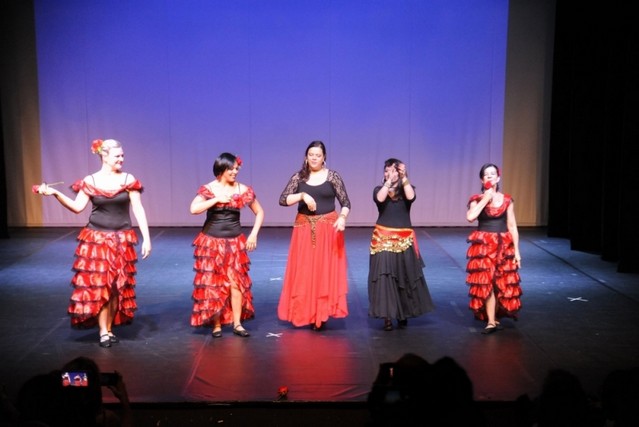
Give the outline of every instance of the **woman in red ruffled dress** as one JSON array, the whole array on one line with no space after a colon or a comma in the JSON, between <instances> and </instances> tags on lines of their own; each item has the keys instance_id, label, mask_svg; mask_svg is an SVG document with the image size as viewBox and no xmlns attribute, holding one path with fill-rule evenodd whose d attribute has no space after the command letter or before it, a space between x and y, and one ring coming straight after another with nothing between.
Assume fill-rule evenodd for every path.
<instances>
[{"instance_id":1,"label":"woman in red ruffled dress","mask_svg":"<svg viewBox=\"0 0 639 427\"><path fill-rule=\"evenodd\" d=\"M322 331L329 317L342 318L347 317L347 264L344 234L346 219L350 211L350 201L343 180L337 172L326 167L326 148L322 141L313 141L306 148L302 169L291 176L278 202L282 206L298 205L293 229L282 291L278 306L278 319L290 322L295 326L311 325L313 330ZM336 209L336 199L340 205L339 215Z\"/></svg>"},{"instance_id":2,"label":"woman in red ruffled dress","mask_svg":"<svg viewBox=\"0 0 639 427\"><path fill-rule=\"evenodd\" d=\"M191 318L191 325L212 327L212 337L217 338L222 337L222 325L232 325L232 332L239 337L247 337L251 334L244 328L241 321L254 318L254 309L251 288L252 284L249 274L250 262L247 252L256 249L258 233L264 220L264 212L251 187L240 183L236 179L242 164L241 158L229 153L223 153L214 161L213 172L216 179L200 187L190 206L190 213L195 214L207 213L206 219L202 228L193 242L195 259L194 268L195 272L193 296L194 303ZM247 205L257 217L248 238L242 233L240 221L240 209Z\"/></svg>"},{"instance_id":3,"label":"woman in red ruffled dress","mask_svg":"<svg viewBox=\"0 0 639 427\"><path fill-rule=\"evenodd\" d=\"M471 197L468 204L467 218L469 222L478 221L478 228L471 233L468 238L470 245L467 252L467 277L466 282L469 287L470 307L476 318L487 323L483 333L488 334L501 330L499 318L506 317L517 319L517 313L521 306L520 297L522 293L518 271L521 266L521 257L519 249L519 238L512 197L499 191L500 171L496 165L488 163L481 167L479 175L482 183L482 193Z\"/></svg>"},{"instance_id":4,"label":"woman in red ruffled dress","mask_svg":"<svg viewBox=\"0 0 639 427\"><path fill-rule=\"evenodd\" d=\"M71 189L78 194L72 199L45 183L39 186L36 192L48 196L52 195L65 207L75 213L81 213L92 202L92 209L88 224L80 232L73 267L75 274L71 282L74 288L68 309L73 327L87 328L99 325L99 343L101 347L109 347L120 340L111 332L114 325L127 324L132 321L137 307L135 296L135 280L137 256L134 246L139 242L132 225L129 210L132 210L143 238L141 251L143 259L151 254L151 243L146 215L141 200L142 184L132 175L122 171L124 153L120 142L112 139L92 141L91 150L101 158L100 170L74 183Z\"/></svg>"}]
</instances>

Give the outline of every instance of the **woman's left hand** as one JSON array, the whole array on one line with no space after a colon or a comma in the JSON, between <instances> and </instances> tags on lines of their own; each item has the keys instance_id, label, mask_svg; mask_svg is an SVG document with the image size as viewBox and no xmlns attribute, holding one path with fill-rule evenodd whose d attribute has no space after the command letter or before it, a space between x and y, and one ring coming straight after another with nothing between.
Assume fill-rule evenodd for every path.
<instances>
[{"instance_id":1,"label":"woman's left hand","mask_svg":"<svg viewBox=\"0 0 639 427\"><path fill-rule=\"evenodd\" d=\"M340 215L333 225L336 231L341 232L345 230L346 222L346 221L345 217Z\"/></svg>"},{"instance_id":2,"label":"woman's left hand","mask_svg":"<svg viewBox=\"0 0 639 427\"><path fill-rule=\"evenodd\" d=\"M514 259L516 264L518 268L521 268L521 255L518 253L516 253Z\"/></svg>"},{"instance_id":3,"label":"woman's left hand","mask_svg":"<svg viewBox=\"0 0 639 427\"><path fill-rule=\"evenodd\" d=\"M257 238L251 235L248 236L246 245L247 251L252 251L256 249L257 245Z\"/></svg>"},{"instance_id":4,"label":"woman's left hand","mask_svg":"<svg viewBox=\"0 0 639 427\"><path fill-rule=\"evenodd\" d=\"M142 244L141 253L142 251L142 258L145 259L151 254L151 243L144 240Z\"/></svg>"},{"instance_id":5,"label":"woman's left hand","mask_svg":"<svg viewBox=\"0 0 639 427\"><path fill-rule=\"evenodd\" d=\"M407 178L407 173L406 166L404 163L400 163L397 167L398 177L399 175L399 181L401 182L405 179L403 178Z\"/></svg>"}]
</instances>

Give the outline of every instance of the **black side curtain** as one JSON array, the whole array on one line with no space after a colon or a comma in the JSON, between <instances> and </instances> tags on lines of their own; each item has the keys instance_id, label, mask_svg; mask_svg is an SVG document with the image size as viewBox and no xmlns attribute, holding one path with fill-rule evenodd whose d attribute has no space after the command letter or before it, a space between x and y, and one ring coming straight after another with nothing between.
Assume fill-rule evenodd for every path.
<instances>
[{"instance_id":1,"label":"black side curtain","mask_svg":"<svg viewBox=\"0 0 639 427\"><path fill-rule=\"evenodd\" d=\"M549 176L549 236L569 238L573 250L600 254L602 259L617 263L618 272L639 273L639 219L637 207L639 192L639 47L635 22L638 14L629 5L618 2L595 4L589 10L576 10L580 4L559 0L557 4L551 125Z\"/></svg>"}]
</instances>

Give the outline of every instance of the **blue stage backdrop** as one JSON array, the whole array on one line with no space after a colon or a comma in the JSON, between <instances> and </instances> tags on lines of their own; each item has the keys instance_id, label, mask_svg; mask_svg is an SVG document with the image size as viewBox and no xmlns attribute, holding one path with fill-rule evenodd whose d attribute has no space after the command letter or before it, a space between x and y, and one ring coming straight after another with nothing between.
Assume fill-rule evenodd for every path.
<instances>
[{"instance_id":1,"label":"blue stage backdrop","mask_svg":"<svg viewBox=\"0 0 639 427\"><path fill-rule=\"evenodd\" d=\"M301 166L306 145L314 139L327 143L329 167L341 173L353 204L349 225L371 225L377 217L371 189L381 182L383 161L390 156L404 160L418 194L413 215L414 225L465 226L465 206L468 196L479 189L478 170L484 161L502 162L508 5L507 0L333 0L90 0L35 0L40 107L42 179L70 183L98 169L99 162L89 149L92 138L114 138L122 141L126 155L125 168L145 184L143 200L151 226L199 225L204 218L191 216L187 209L199 186L212 179L212 163L218 154L227 150L245 159L239 180L253 186L266 212L265 226L291 225L295 209L279 207L278 198L290 176ZM44 225L83 225L89 213L75 216L50 199L42 203ZM252 215L247 211L242 221L252 224Z\"/></svg>"}]
</instances>

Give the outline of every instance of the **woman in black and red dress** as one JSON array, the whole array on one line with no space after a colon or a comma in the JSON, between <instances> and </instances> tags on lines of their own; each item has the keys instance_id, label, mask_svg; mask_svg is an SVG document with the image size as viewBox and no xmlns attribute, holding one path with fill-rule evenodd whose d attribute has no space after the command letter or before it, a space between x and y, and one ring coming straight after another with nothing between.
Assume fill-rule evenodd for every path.
<instances>
[{"instance_id":1,"label":"woman in black and red dress","mask_svg":"<svg viewBox=\"0 0 639 427\"><path fill-rule=\"evenodd\" d=\"M368 283L369 309L369 316L384 319L384 330L389 331L393 330L392 320L396 318L398 327L405 328L409 318L416 317L433 310L434 307L423 272L424 263L419 250L416 235L412 227L410 215L411 207L416 198L415 190L409 181L405 164L398 159L390 158L384 162L384 184L373 189L373 197L379 213L371 240Z\"/></svg>"},{"instance_id":2,"label":"woman in black and red dress","mask_svg":"<svg viewBox=\"0 0 639 427\"><path fill-rule=\"evenodd\" d=\"M212 326L212 337L217 338L222 337L222 325L232 325L232 331L236 336L245 337L250 336L249 332L243 327L241 321L254 318L254 310L251 288L252 284L249 274L250 261L247 252L256 249L258 233L264 220L264 212L251 187L240 183L236 179L242 164L241 158L229 153L223 153L215 160L213 168L214 180L200 187L190 206L190 213L195 214L208 213L202 229L193 242L195 259L194 268L195 272L193 297L194 303L191 319L191 326ZM256 216L254 224L248 238L242 233L240 221L240 208L249 207Z\"/></svg>"},{"instance_id":3,"label":"woman in black and red dress","mask_svg":"<svg viewBox=\"0 0 639 427\"><path fill-rule=\"evenodd\" d=\"M307 146L302 167L299 171L292 175L278 201L281 206L297 205L297 212L293 229L282 291L278 306L278 319L290 322L295 326L311 325L314 330L321 331L329 317L342 318L348 316L347 301L347 264L344 234L346 219L350 211L350 203L343 180L337 172L326 167L326 148L322 141L313 141ZM336 199L340 205L340 210L338 215L335 205Z\"/></svg>"},{"instance_id":4,"label":"woman in black and red dress","mask_svg":"<svg viewBox=\"0 0 639 427\"><path fill-rule=\"evenodd\" d=\"M46 184L39 185L37 192L48 196L52 195L65 207L76 214L82 212L90 201L93 205L88 224L80 232L73 267L75 274L71 282L74 288L68 310L73 327L84 328L99 326L99 343L101 347L109 347L120 340L111 332L114 325L127 324L132 321L137 307L135 296L135 280L137 256L134 247L139 241L132 226L129 210L132 209L143 239L141 252L144 259L151 254L151 244L145 211L141 202L142 184L132 175L122 171L124 153L120 143L112 139L92 141L91 151L101 158L101 169L73 184L72 188L77 194L74 200Z\"/></svg>"},{"instance_id":5,"label":"woman in black and red dress","mask_svg":"<svg viewBox=\"0 0 639 427\"><path fill-rule=\"evenodd\" d=\"M482 184L482 193L471 196L468 205L467 218L469 222L478 221L478 228L471 233L468 238L470 245L467 251L467 277L466 281L469 286L470 307L477 319L487 322L483 334L490 334L501 329L498 319L502 317L517 318L517 313L521 306L520 297L522 293L518 271L521 266L521 257L519 249L519 238L512 197L499 191L500 171L496 165L489 163L482 166L479 174Z\"/></svg>"}]
</instances>

